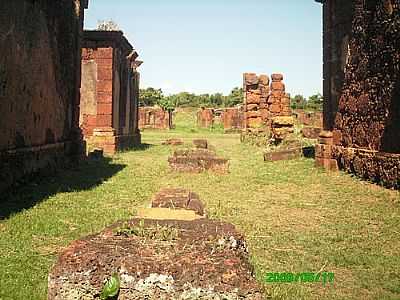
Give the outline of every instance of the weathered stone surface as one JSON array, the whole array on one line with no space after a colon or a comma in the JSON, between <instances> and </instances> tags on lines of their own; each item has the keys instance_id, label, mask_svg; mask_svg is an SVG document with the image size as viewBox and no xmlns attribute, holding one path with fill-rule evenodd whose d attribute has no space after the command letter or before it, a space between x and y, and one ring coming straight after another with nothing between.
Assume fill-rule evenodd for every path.
<instances>
[{"instance_id":1,"label":"weathered stone surface","mask_svg":"<svg viewBox=\"0 0 400 300\"><path fill-rule=\"evenodd\" d=\"M276 73L271 75L272 81L276 81L279 82L283 80L283 76L282 74L278 74Z\"/></svg>"},{"instance_id":2,"label":"weathered stone surface","mask_svg":"<svg viewBox=\"0 0 400 300\"><path fill-rule=\"evenodd\" d=\"M161 144L166 145L171 145L175 146L179 145L183 145L183 141L181 139L175 138L171 138L169 139L168 139Z\"/></svg>"},{"instance_id":3,"label":"weathered stone surface","mask_svg":"<svg viewBox=\"0 0 400 300\"><path fill-rule=\"evenodd\" d=\"M203 216L205 213L203 204L197 194L188 190L180 188L164 188L154 196L152 200L152 207L156 207L178 209L184 209L191 210L195 211L198 215Z\"/></svg>"},{"instance_id":4,"label":"weathered stone surface","mask_svg":"<svg viewBox=\"0 0 400 300\"><path fill-rule=\"evenodd\" d=\"M196 173L201 172L208 170L218 173L224 174L229 172L229 160L222 158L218 158L215 153L215 152L208 149L182 149L174 151L174 152L172 157L168 158L168 161L171 168L176 171L187 172L192 172Z\"/></svg>"},{"instance_id":5,"label":"weathered stone surface","mask_svg":"<svg viewBox=\"0 0 400 300\"><path fill-rule=\"evenodd\" d=\"M302 128L301 132L303 136L303 137L313 139L317 139L319 136L322 130L322 128L316 127L305 127L303 128Z\"/></svg>"},{"instance_id":6,"label":"weathered stone surface","mask_svg":"<svg viewBox=\"0 0 400 300\"><path fill-rule=\"evenodd\" d=\"M24 177L40 172L47 174L66 164L77 162L84 154L81 133L79 129L79 101L81 42L85 1L76 0L64 1L0 1L0 145L0 193Z\"/></svg>"},{"instance_id":7,"label":"weathered stone surface","mask_svg":"<svg viewBox=\"0 0 400 300\"><path fill-rule=\"evenodd\" d=\"M167 111L160 107L156 106L152 107L147 106L143 107L139 107L139 129L154 129L167 130L173 128L173 116L172 112Z\"/></svg>"},{"instance_id":8,"label":"weathered stone surface","mask_svg":"<svg viewBox=\"0 0 400 300\"><path fill-rule=\"evenodd\" d=\"M210 108L205 108L203 107L198 111L197 116L197 126L201 128L208 128L213 126L214 124L215 119L214 110Z\"/></svg>"},{"instance_id":9,"label":"weathered stone surface","mask_svg":"<svg viewBox=\"0 0 400 300\"><path fill-rule=\"evenodd\" d=\"M272 125L279 126L294 126L294 121L293 117L287 116L277 116L272 118Z\"/></svg>"},{"instance_id":10,"label":"weathered stone surface","mask_svg":"<svg viewBox=\"0 0 400 300\"><path fill-rule=\"evenodd\" d=\"M258 76L258 80L255 79L256 75L252 73L245 73L243 77L245 97L244 102L244 123L241 141L252 140L256 130L260 129L260 137L263 137L272 133L272 136L267 136L265 142L272 137L278 140L286 137L289 133L294 131L291 129L281 129L281 127L287 127L287 124L280 125L280 124L275 125L276 130L274 130L273 121L273 117L286 117L290 118L291 113L289 96L285 92L285 87L282 81L284 77L280 74L273 74L271 84L267 75L263 75ZM250 133L249 139L247 139L243 136ZM289 120L284 118L283 120ZM275 137L273 135L275 131Z\"/></svg>"},{"instance_id":11,"label":"weathered stone surface","mask_svg":"<svg viewBox=\"0 0 400 300\"><path fill-rule=\"evenodd\" d=\"M194 141L193 139L193 143L195 147L195 148L200 149L208 149L208 141L205 139L195 139Z\"/></svg>"},{"instance_id":12,"label":"weathered stone surface","mask_svg":"<svg viewBox=\"0 0 400 300\"><path fill-rule=\"evenodd\" d=\"M333 5L327 0L324 4L324 15L329 16L324 21L324 128L333 132L331 141L326 138L322 142L333 146L331 159L336 160L341 169L354 173L363 178L378 182L390 187L398 188L399 176L397 169L398 160L391 155L400 155L400 75L399 71L400 61L400 48L398 42L400 38L400 24L398 20L400 12L400 0L382 1L369 1L355 0L353 1L341 1L340 5Z\"/></svg>"},{"instance_id":13,"label":"weathered stone surface","mask_svg":"<svg viewBox=\"0 0 400 300\"><path fill-rule=\"evenodd\" d=\"M253 271L248 259L247 248L243 237L231 224L204 219L192 221L135 219L116 224L99 233L74 242L60 255L49 276L48 293L48 300L97 299L105 282L116 271L122 283L118 298L119 300L146 299L243 299L254 300L263 299L261 288L254 278Z\"/></svg>"},{"instance_id":14,"label":"weathered stone surface","mask_svg":"<svg viewBox=\"0 0 400 300\"><path fill-rule=\"evenodd\" d=\"M302 150L299 146L299 148L295 148L283 150L281 150L273 152L264 152L264 161L273 161L286 160L300 158L302 155Z\"/></svg>"},{"instance_id":15,"label":"weathered stone surface","mask_svg":"<svg viewBox=\"0 0 400 300\"><path fill-rule=\"evenodd\" d=\"M239 131L243 129L244 123L244 115L243 108L241 107L237 107L233 108L226 108L223 113L223 118L224 132L229 133L227 132L232 132ZM252 110L251 105L247 105L247 110ZM252 109L257 109L258 105L254 104Z\"/></svg>"}]
</instances>

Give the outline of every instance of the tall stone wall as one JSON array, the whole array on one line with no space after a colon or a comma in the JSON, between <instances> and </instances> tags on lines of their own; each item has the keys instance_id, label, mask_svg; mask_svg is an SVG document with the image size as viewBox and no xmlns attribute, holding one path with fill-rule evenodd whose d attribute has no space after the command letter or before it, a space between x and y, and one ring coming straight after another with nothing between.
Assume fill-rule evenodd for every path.
<instances>
[{"instance_id":1,"label":"tall stone wall","mask_svg":"<svg viewBox=\"0 0 400 300\"><path fill-rule=\"evenodd\" d=\"M244 76L244 113L245 114L244 123L245 131L252 132L270 128L271 124L273 118L279 116L291 116L290 101L290 97L285 91L285 86L283 82L283 75L279 74L272 74L272 79L271 84L268 75L262 75L258 76L254 73L245 73Z\"/></svg>"},{"instance_id":2,"label":"tall stone wall","mask_svg":"<svg viewBox=\"0 0 400 300\"><path fill-rule=\"evenodd\" d=\"M81 37L84 9L87 5L87 1L81 0L54 1L46 0L34 1L20 0L0 1L0 129L0 191L6 188L23 176L45 169L49 171L65 163L78 158L82 152L81 136L78 125L79 113L79 102Z\"/></svg>"},{"instance_id":3,"label":"tall stone wall","mask_svg":"<svg viewBox=\"0 0 400 300\"><path fill-rule=\"evenodd\" d=\"M335 166L376 182L381 182L391 187L399 187L400 183L400 12L400 0L360 0L346 1L332 0L324 2L324 94L326 94L324 109L324 117L325 129L331 130L331 134L324 133L321 139L321 143L317 148L317 165ZM337 25L338 20L345 20L343 27ZM342 85L333 83L342 79ZM335 62L342 62L334 69ZM336 110L330 108L338 106ZM344 7L350 8L344 11Z\"/></svg>"},{"instance_id":4,"label":"tall stone wall","mask_svg":"<svg viewBox=\"0 0 400 300\"><path fill-rule=\"evenodd\" d=\"M85 31L82 56L82 78L81 101L80 124L89 148L102 148L106 154L113 154L117 151L131 147L140 143L140 134L138 124L138 108L139 74L136 69L141 62L135 60L139 56L120 31Z\"/></svg>"}]
</instances>

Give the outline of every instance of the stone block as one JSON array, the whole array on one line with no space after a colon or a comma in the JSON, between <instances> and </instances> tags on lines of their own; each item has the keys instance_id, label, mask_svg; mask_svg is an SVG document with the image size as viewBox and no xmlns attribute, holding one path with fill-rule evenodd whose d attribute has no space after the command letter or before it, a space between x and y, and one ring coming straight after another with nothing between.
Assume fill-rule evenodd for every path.
<instances>
[{"instance_id":1,"label":"stone block","mask_svg":"<svg viewBox=\"0 0 400 300\"><path fill-rule=\"evenodd\" d=\"M60 254L48 277L48 300L85 299L97 299L107 279L115 272L120 281L119 299L230 299L259 300L263 299L262 288L254 277L244 237L231 224L207 219L183 220L169 220L134 218L134 219L114 224L100 232L73 242ZM174 211L179 213L192 211Z\"/></svg>"},{"instance_id":2,"label":"stone block","mask_svg":"<svg viewBox=\"0 0 400 300\"><path fill-rule=\"evenodd\" d=\"M272 81L281 81L283 80L283 76L282 74L278 74L276 73L271 75Z\"/></svg>"},{"instance_id":3,"label":"stone block","mask_svg":"<svg viewBox=\"0 0 400 300\"><path fill-rule=\"evenodd\" d=\"M319 136L322 130L321 128L315 127L305 127L301 130L303 137L313 139L318 139Z\"/></svg>"},{"instance_id":4,"label":"stone block","mask_svg":"<svg viewBox=\"0 0 400 300\"><path fill-rule=\"evenodd\" d=\"M292 148L294 149L289 149L272 152L265 152L264 155L264 161L272 161L287 160L299 158L302 156L302 149L300 148Z\"/></svg>"},{"instance_id":5,"label":"stone block","mask_svg":"<svg viewBox=\"0 0 400 300\"><path fill-rule=\"evenodd\" d=\"M274 90L277 91L285 91L285 87L284 83L280 82L273 81L271 84L271 90L274 91Z\"/></svg>"},{"instance_id":6,"label":"stone block","mask_svg":"<svg viewBox=\"0 0 400 300\"><path fill-rule=\"evenodd\" d=\"M208 141L205 139L196 139L192 141L194 142L193 143L195 147L195 148L200 149L207 149L208 147Z\"/></svg>"},{"instance_id":7,"label":"stone block","mask_svg":"<svg viewBox=\"0 0 400 300\"><path fill-rule=\"evenodd\" d=\"M338 171L339 169L337 161L335 159L331 159L327 158L316 157L315 159L315 163L317 167L323 167L325 170L330 171Z\"/></svg>"},{"instance_id":8,"label":"stone block","mask_svg":"<svg viewBox=\"0 0 400 300\"><path fill-rule=\"evenodd\" d=\"M272 125L275 126L294 126L294 118L291 116L278 116L273 118L272 119Z\"/></svg>"},{"instance_id":9,"label":"stone block","mask_svg":"<svg viewBox=\"0 0 400 300\"><path fill-rule=\"evenodd\" d=\"M320 144L316 144L315 147L315 156L318 158L322 158L331 159L332 157L332 146L330 145Z\"/></svg>"},{"instance_id":10,"label":"stone block","mask_svg":"<svg viewBox=\"0 0 400 300\"><path fill-rule=\"evenodd\" d=\"M164 188L154 196L152 200L152 207L168 208L175 209L179 209L192 210L200 216L204 216L205 214L204 206L197 194L185 189L179 188Z\"/></svg>"},{"instance_id":11,"label":"stone block","mask_svg":"<svg viewBox=\"0 0 400 300\"><path fill-rule=\"evenodd\" d=\"M253 128L258 128L262 126L263 125L263 121L261 117L258 117L254 118L248 118L247 121L247 126Z\"/></svg>"}]
</instances>

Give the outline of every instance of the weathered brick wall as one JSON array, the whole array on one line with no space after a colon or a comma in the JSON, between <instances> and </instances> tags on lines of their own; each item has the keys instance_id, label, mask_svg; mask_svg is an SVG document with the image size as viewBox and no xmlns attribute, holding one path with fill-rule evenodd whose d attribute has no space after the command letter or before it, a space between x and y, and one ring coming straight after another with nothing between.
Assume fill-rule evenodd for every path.
<instances>
[{"instance_id":1,"label":"weathered brick wall","mask_svg":"<svg viewBox=\"0 0 400 300\"><path fill-rule=\"evenodd\" d=\"M257 131L264 127L268 129L271 125L272 118L279 116L291 116L290 101L290 97L285 91L285 86L283 82L283 75L279 74L272 74L272 83L267 75L262 75L258 76L253 73L244 73L244 91L245 95L244 104L244 109L245 115L244 122L244 126L247 131L257 130Z\"/></svg>"},{"instance_id":2,"label":"weathered brick wall","mask_svg":"<svg viewBox=\"0 0 400 300\"><path fill-rule=\"evenodd\" d=\"M335 106L337 101L337 111L328 109L324 110L324 119L326 124L333 124L326 129L332 129L332 148L317 152L317 157L336 160L339 167L374 181L382 182L389 186L398 187L400 182L400 15L399 11L400 0L371 0L335 1L331 0L324 3L325 19L324 67L325 81L333 83L338 78L343 78L341 89L326 85L324 93L328 95L326 99L324 108ZM344 55L339 68L333 69L332 57L337 57L340 52ZM332 20L351 20L350 33L348 26L337 26ZM333 37L342 37L342 42L332 43ZM351 7L348 11L343 10L342 4Z\"/></svg>"},{"instance_id":3,"label":"weathered brick wall","mask_svg":"<svg viewBox=\"0 0 400 300\"><path fill-rule=\"evenodd\" d=\"M81 101L80 124L89 148L102 148L106 154L114 154L116 151L134 146L140 143L140 134L138 126L138 103L139 75L136 68L138 54L123 36L122 32L116 31L85 31L85 37L83 42L82 61L82 78Z\"/></svg>"},{"instance_id":4,"label":"weathered brick wall","mask_svg":"<svg viewBox=\"0 0 400 300\"><path fill-rule=\"evenodd\" d=\"M80 70L80 42L83 23L83 11L88 1L72 0L64 1L40 0L36 1L20 0L0 1L0 140L0 190L7 187L19 178L44 168L49 169L78 156L81 151L80 131L78 131Z\"/></svg>"},{"instance_id":5,"label":"weathered brick wall","mask_svg":"<svg viewBox=\"0 0 400 300\"><path fill-rule=\"evenodd\" d=\"M234 107L232 108L225 108L222 115L223 123L224 127L224 131L227 132L241 131L243 128L244 124L244 117L243 108L241 107Z\"/></svg>"},{"instance_id":6,"label":"weathered brick wall","mask_svg":"<svg viewBox=\"0 0 400 300\"><path fill-rule=\"evenodd\" d=\"M172 121L172 112L169 112L160 107L139 107L139 125L140 129L159 129L164 130L173 128Z\"/></svg>"},{"instance_id":7,"label":"weathered brick wall","mask_svg":"<svg viewBox=\"0 0 400 300\"><path fill-rule=\"evenodd\" d=\"M202 107L197 113L197 126L203 128L208 128L213 126L215 121L214 110L215 109L210 108L206 108Z\"/></svg>"}]
</instances>

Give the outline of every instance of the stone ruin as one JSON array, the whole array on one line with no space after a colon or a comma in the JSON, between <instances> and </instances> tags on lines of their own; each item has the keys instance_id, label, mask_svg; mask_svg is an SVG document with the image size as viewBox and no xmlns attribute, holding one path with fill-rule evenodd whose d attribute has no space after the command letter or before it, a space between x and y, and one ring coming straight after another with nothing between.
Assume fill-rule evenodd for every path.
<instances>
[{"instance_id":1,"label":"stone ruin","mask_svg":"<svg viewBox=\"0 0 400 300\"><path fill-rule=\"evenodd\" d=\"M400 12L400 0L371 1L357 0L328 0L323 2L324 22L324 130L320 136L320 144L316 146L316 164L331 170L342 169L369 180L383 184L388 187L399 188L400 182L400 47L398 42L400 38L399 16Z\"/></svg>"},{"instance_id":2,"label":"stone ruin","mask_svg":"<svg viewBox=\"0 0 400 300\"><path fill-rule=\"evenodd\" d=\"M141 139L138 124L139 80L139 74L136 69L143 62L136 60L138 55L121 31L84 31L82 62L82 78L80 116L80 124L89 150L98 148L103 149L104 153L112 155L117 151L127 149L139 145Z\"/></svg>"},{"instance_id":3,"label":"stone ruin","mask_svg":"<svg viewBox=\"0 0 400 300\"><path fill-rule=\"evenodd\" d=\"M0 31L0 129L0 192L7 189L16 182L24 177L43 172L47 174L68 164L78 162L84 155L81 132L79 128L79 104L81 36L83 29L84 10L88 5L88 0L50 1L19 1L0 1L1 22Z\"/></svg>"},{"instance_id":4,"label":"stone ruin","mask_svg":"<svg viewBox=\"0 0 400 300\"><path fill-rule=\"evenodd\" d=\"M224 108L222 116L224 131L226 133L241 132L244 126L244 118L243 107L241 106L239 107Z\"/></svg>"},{"instance_id":5,"label":"stone ruin","mask_svg":"<svg viewBox=\"0 0 400 300\"><path fill-rule=\"evenodd\" d=\"M199 139L193 141L195 148L182 149L178 149L174 151L172 156L168 158L169 165L172 170L180 172L185 172L198 173L203 172L208 170L212 171L216 173L225 174L229 172L229 160L224 158L217 157L214 149L208 144L207 140Z\"/></svg>"},{"instance_id":6,"label":"stone ruin","mask_svg":"<svg viewBox=\"0 0 400 300\"><path fill-rule=\"evenodd\" d=\"M322 112L307 112L303 110L297 110L293 112L295 117L299 125L305 126L301 130L303 137L313 139L317 139L322 130L323 126L323 116Z\"/></svg>"},{"instance_id":7,"label":"stone ruin","mask_svg":"<svg viewBox=\"0 0 400 300\"><path fill-rule=\"evenodd\" d=\"M258 76L253 73L244 73L244 91L245 95L244 104L244 127L243 136L264 133L270 133L274 125L272 120L276 117L291 117L290 100L289 94L285 93L285 86L282 81L284 77L280 74L272 74L272 80L271 84L268 75L262 75ZM285 125L288 134L292 129ZM281 132L281 136L283 136L283 129Z\"/></svg>"},{"instance_id":8,"label":"stone ruin","mask_svg":"<svg viewBox=\"0 0 400 300\"><path fill-rule=\"evenodd\" d=\"M197 126L201 128L208 128L213 127L214 123L214 110L215 109L202 107L197 113Z\"/></svg>"},{"instance_id":9,"label":"stone ruin","mask_svg":"<svg viewBox=\"0 0 400 300\"><path fill-rule=\"evenodd\" d=\"M167 130L173 128L173 116L172 111L165 110L161 107L155 106L153 107L145 106L139 108L139 129L154 129Z\"/></svg>"},{"instance_id":10,"label":"stone ruin","mask_svg":"<svg viewBox=\"0 0 400 300\"><path fill-rule=\"evenodd\" d=\"M151 208L164 208L179 209L192 210L198 215L203 217L205 214L205 209L203 204L200 199L199 195L193 192L180 188L164 188L154 196L151 203Z\"/></svg>"},{"instance_id":11,"label":"stone ruin","mask_svg":"<svg viewBox=\"0 0 400 300\"><path fill-rule=\"evenodd\" d=\"M112 225L101 232L74 242L64 250L51 270L48 280L48 300L98 299L105 283L113 273L117 274L120 284L118 299L122 300L143 299L236 299L259 300L263 299L262 289L255 279L253 269L249 262L249 255L244 237L230 224L204 218L189 220L176 219L172 220L166 215L157 215L158 210L167 210L174 215L174 209L195 211L201 213L205 208L197 195L189 191L181 189L164 189L154 197L151 206L164 208L151 208L153 217L136 218Z\"/></svg>"}]
</instances>

